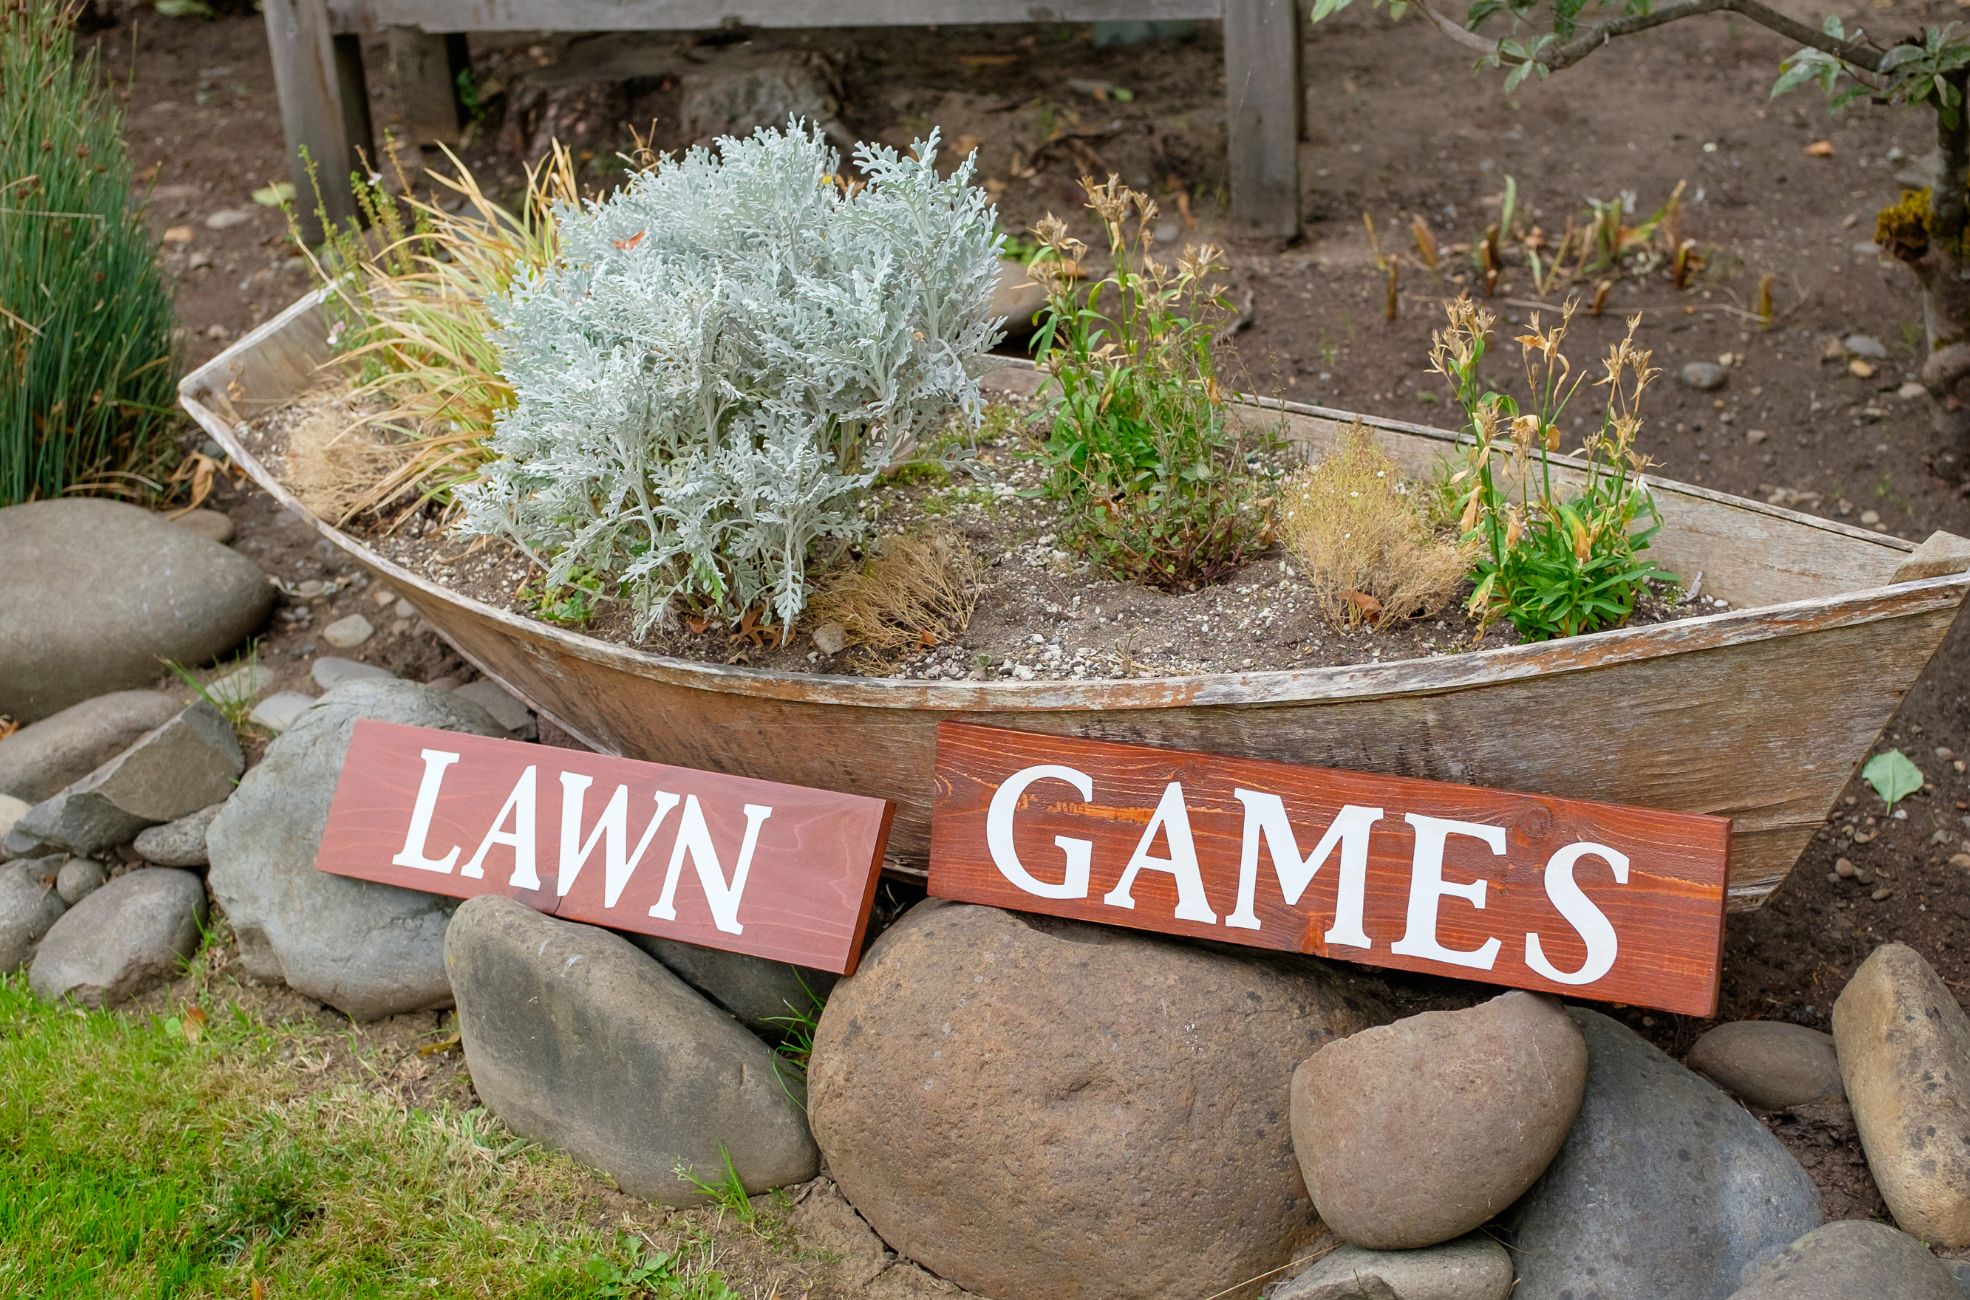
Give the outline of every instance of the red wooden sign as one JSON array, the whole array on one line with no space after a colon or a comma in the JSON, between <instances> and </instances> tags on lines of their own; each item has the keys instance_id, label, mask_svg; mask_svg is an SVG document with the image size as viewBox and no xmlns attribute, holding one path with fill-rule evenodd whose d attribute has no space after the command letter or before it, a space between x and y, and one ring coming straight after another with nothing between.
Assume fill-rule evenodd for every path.
<instances>
[{"instance_id":1,"label":"red wooden sign","mask_svg":"<svg viewBox=\"0 0 1970 1300\"><path fill-rule=\"evenodd\" d=\"M1729 820L1418 780L946 723L939 732L930 879L933 896L1699 1015L1715 1011L1727 872Z\"/></svg>"},{"instance_id":2,"label":"red wooden sign","mask_svg":"<svg viewBox=\"0 0 1970 1300\"><path fill-rule=\"evenodd\" d=\"M362 719L356 724L315 866L322 871L457 897L499 892L560 917L850 974L858 960L893 809L881 800L601 755Z\"/></svg>"}]
</instances>

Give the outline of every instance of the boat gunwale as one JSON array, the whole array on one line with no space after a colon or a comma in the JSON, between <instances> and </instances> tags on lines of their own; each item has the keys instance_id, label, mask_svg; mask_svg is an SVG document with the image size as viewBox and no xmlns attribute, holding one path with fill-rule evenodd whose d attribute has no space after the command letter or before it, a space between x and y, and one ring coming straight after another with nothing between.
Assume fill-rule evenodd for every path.
<instances>
[{"instance_id":1,"label":"boat gunwale","mask_svg":"<svg viewBox=\"0 0 1970 1300\"><path fill-rule=\"evenodd\" d=\"M226 389L225 371L320 305L327 291L319 288L264 322L182 379L179 402L264 490L308 522L319 534L398 587L420 593L456 615L491 622L527 641L549 644L572 657L665 685L823 706L913 709L949 713L1008 713L1303 704L1422 695L1484 687L1551 674L1591 671L1693 651L1710 650L1959 607L1970 590L1970 571L1553 640L1384 662L1137 678L959 681L796 672L717 664L664 655L547 624L492 606L410 571L309 511L245 446L229 420L205 403L206 394ZM1913 542L1694 485L1658 479L1652 489L1716 503L1905 555L1916 550ZM1455 445L1458 436L1450 431L1271 398L1241 398L1252 405L1319 419L1366 422L1371 428ZM1555 456L1557 463L1580 465L1573 457ZM455 645L454 628L437 627Z\"/></svg>"}]
</instances>

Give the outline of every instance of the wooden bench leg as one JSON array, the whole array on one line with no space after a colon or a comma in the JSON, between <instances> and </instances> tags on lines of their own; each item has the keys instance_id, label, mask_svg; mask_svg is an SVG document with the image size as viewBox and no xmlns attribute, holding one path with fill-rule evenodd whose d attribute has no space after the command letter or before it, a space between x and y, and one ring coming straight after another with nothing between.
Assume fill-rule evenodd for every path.
<instances>
[{"instance_id":1,"label":"wooden bench leg","mask_svg":"<svg viewBox=\"0 0 1970 1300\"><path fill-rule=\"evenodd\" d=\"M405 126L410 142L419 146L455 140L463 122L458 83L459 75L469 68L469 49L463 33L437 34L410 27L390 27L386 33L403 101Z\"/></svg>"},{"instance_id":2,"label":"wooden bench leg","mask_svg":"<svg viewBox=\"0 0 1970 1300\"><path fill-rule=\"evenodd\" d=\"M1303 112L1300 15L1305 0L1225 0L1223 21L1227 93L1227 130L1233 215L1268 233L1283 236L1296 235L1301 227L1298 154Z\"/></svg>"},{"instance_id":3,"label":"wooden bench leg","mask_svg":"<svg viewBox=\"0 0 1970 1300\"><path fill-rule=\"evenodd\" d=\"M359 39L353 35L335 35L330 28L325 0L262 0L284 134L290 157L298 211L305 235L314 240L322 237L301 153L305 150L318 166L324 207L332 222L355 216L358 209L347 179L361 164L362 154L371 152L370 121Z\"/></svg>"}]
</instances>

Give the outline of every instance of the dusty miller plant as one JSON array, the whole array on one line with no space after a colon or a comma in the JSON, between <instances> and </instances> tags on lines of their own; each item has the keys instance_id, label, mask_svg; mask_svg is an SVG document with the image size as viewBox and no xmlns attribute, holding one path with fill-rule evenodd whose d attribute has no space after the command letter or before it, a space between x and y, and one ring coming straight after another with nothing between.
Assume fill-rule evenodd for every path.
<instances>
[{"instance_id":1,"label":"dusty miller plant","mask_svg":"<svg viewBox=\"0 0 1970 1300\"><path fill-rule=\"evenodd\" d=\"M638 636L684 609L734 620L759 611L786 628L807 602L809 553L823 539L858 540L865 530L860 492L956 407L975 423L982 409L975 377L1001 323L989 314L997 273L996 214L972 180L970 159L942 178L935 169L936 131L907 155L865 143L853 155L862 183L844 181L838 156L812 128L793 122L663 160L605 201L559 209L561 257L520 282L498 310L502 363L516 402L497 422L482 483L462 490L465 534L507 536L544 567L550 587L598 573L633 607Z\"/></svg>"}]
</instances>

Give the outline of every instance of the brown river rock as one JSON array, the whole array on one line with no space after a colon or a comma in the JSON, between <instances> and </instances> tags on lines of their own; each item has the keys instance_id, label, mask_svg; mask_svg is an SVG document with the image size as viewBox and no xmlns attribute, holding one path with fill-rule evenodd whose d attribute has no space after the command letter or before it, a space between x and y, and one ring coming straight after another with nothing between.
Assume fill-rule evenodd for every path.
<instances>
[{"instance_id":1,"label":"brown river rock","mask_svg":"<svg viewBox=\"0 0 1970 1300\"><path fill-rule=\"evenodd\" d=\"M1426 1012L1324 1046L1294 1072L1291 1097L1293 1144L1316 1209L1332 1230L1357 1245L1387 1250L1425 1247L1464 1235L1505 1209L1539 1178L1560 1149L1581 1103L1588 1067L1585 1041L1557 1001L1514 991L1467 1010Z\"/></svg>"},{"instance_id":2,"label":"brown river rock","mask_svg":"<svg viewBox=\"0 0 1970 1300\"><path fill-rule=\"evenodd\" d=\"M1319 962L1236 955L1113 929L933 900L912 910L876 942L857 974L837 985L818 1026L809 1079L810 1119L829 1168L845 1195L892 1247L943 1277L997 1300L1141 1300L1251 1294L1239 1285L1288 1263L1315 1225L1290 1146L1287 1117L1290 1071L1315 1048L1376 1019L1376 1007L1351 978Z\"/></svg>"}]
</instances>

